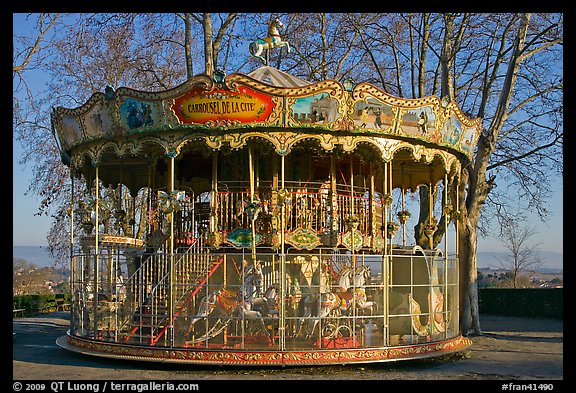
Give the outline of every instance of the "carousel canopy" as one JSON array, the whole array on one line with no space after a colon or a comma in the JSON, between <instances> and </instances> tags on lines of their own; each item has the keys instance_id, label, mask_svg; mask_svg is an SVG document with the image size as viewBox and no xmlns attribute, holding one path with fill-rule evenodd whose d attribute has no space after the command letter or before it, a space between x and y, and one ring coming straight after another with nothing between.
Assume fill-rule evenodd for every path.
<instances>
[{"instance_id":1,"label":"carousel canopy","mask_svg":"<svg viewBox=\"0 0 576 393\"><path fill-rule=\"evenodd\" d=\"M279 155L287 155L303 141L312 141L319 151L370 152L374 159L384 162L395 161L395 185L414 190L421 184L436 181L471 157L481 129L480 119L469 119L454 102L444 103L436 95L417 99L406 99L395 97L368 83L343 83L333 80L311 83L269 66L264 66L248 74L237 73L212 77L201 73L173 89L157 92L145 92L122 87L115 91L107 86L105 93L97 92L83 105L74 109L59 107L52 109L52 126L65 163L88 177L96 166L102 169L101 175L111 184L121 180L134 190L146 185L148 166L159 157L177 157L192 146L209 151L242 149L250 140L267 141Z\"/></svg>"}]
</instances>

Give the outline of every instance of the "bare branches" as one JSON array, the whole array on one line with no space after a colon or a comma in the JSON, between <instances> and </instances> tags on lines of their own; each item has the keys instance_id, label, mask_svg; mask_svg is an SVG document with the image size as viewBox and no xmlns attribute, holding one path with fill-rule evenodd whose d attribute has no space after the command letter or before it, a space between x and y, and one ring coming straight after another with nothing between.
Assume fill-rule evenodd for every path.
<instances>
[{"instance_id":1,"label":"bare branches","mask_svg":"<svg viewBox=\"0 0 576 393\"><path fill-rule=\"evenodd\" d=\"M519 285L519 280L521 272L526 272L533 274L542 264L542 260L538 253L538 249L541 243L532 243L532 238L539 233L535 229L527 226L521 226L520 222L516 220L508 220L502 224L502 235L501 242L508 251L507 255L497 258L503 268L509 271L511 275L512 286L516 289Z\"/></svg>"},{"instance_id":2,"label":"bare branches","mask_svg":"<svg viewBox=\"0 0 576 393\"><path fill-rule=\"evenodd\" d=\"M15 47L15 50L13 60L13 73L19 73L32 67L32 62L35 56L37 56L42 49L47 33L53 28L57 22L61 14L57 14L53 16L50 14L40 14L38 17L36 37L30 42L28 38L21 36L19 40L23 47ZM41 65L40 61L36 61L34 67Z\"/></svg>"}]
</instances>

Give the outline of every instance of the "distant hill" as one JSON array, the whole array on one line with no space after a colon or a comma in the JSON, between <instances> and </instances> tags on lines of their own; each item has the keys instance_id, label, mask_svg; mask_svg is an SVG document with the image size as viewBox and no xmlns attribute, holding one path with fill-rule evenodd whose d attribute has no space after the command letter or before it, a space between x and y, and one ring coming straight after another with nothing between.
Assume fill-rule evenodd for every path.
<instances>
[{"instance_id":1,"label":"distant hill","mask_svg":"<svg viewBox=\"0 0 576 393\"><path fill-rule=\"evenodd\" d=\"M540 252L543 262L540 271L554 271L563 270L563 254L558 253L556 252L542 251ZM491 267L496 268L501 268L500 262L496 258L498 257L502 259L506 256L507 252L486 252L480 251L477 253L478 265L479 268L487 268Z\"/></svg>"}]
</instances>

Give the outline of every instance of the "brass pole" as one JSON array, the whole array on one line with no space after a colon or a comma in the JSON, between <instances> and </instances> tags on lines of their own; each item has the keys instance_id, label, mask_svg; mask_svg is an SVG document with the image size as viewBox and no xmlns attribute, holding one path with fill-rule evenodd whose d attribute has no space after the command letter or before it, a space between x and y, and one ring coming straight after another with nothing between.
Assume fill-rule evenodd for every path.
<instances>
[{"instance_id":1,"label":"brass pole","mask_svg":"<svg viewBox=\"0 0 576 393\"><path fill-rule=\"evenodd\" d=\"M75 310L76 300L75 281L75 270L74 243L74 209L75 201L74 172L73 168L70 169L71 185L71 191L70 224L70 255L69 268L70 270L69 285L71 297L71 306L70 308L73 316L74 315L81 310ZM76 317L71 317L71 330L73 333L76 329Z\"/></svg>"},{"instance_id":2,"label":"brass pole","mask_svg":"<svg viewBox=\"0 0 576 393\"><path fill-rule=\"evenodd\" d=\"M445 222L445 227L444 240L445 244L444 259L444 285L443 308L442 323L444 323L444 338L447 338L447 334L446 317L448 309L448 250L448 229L449 221L447 216ZM445 205L449 204L448 203L448 199L449 195L448 190L448 174L446 173L444 178L445 192ZM451 208L450 215L454 209L454 207Z\"/></svg>"},{"instance_id":3,"label":"brass pole","mask_svg":"<svg viewBox=\"0 0 576 393\"><path fill-rule=\"evenodd\" d=\"M281 238L280 273L281 278L280 283L280 297L282 300L280 304L280 321L279 326L280 346L280 350L285 350L285 315L286 309L285 305L286 291L286 267L285 244L284 232L285 228L285 210L286 200L284 200L281 209L281 225L280 232ZM285 156L281 155L281 186L284 194L285 192Z\"/></svg>"},{"instance_id":4,"label":"brass pole","mask_svg":"<svg viewBox=\"0 0 576 393\"><path fill-rule=\"evenodd\" d=\"M338 204L336 172L336 164L333 152L330 156L330 187L331 221L330 233L331 239L331 245L335 246L337 245L338 223Z\"/></svg>"},{"instance_id":5,"label":"brass pole","mask_svg":"<svg viewBox=\"0 0 576 393\"><path fill-rule=\"evenodd\" d=\"M451 212L445 212L444 239L444 244L445 256L447 259L448 251L448 233L449 215L453 212L449 211ZM448 176L449 175L445 174L444 179L444 198L445 202L444 205L446 206L448 203Z\"/></svg>"},{"instance_id":6,"label":"brass pole","mask_svg":"<svg viewBox=\"0 0 576 393\"><path fill-rule=\"evenodd\" d=\"M255 186L255 181L254 164L252 147L250 144L248 147L249 165L250 187L250 200L252 204L254 202ZM252 234L251 245L252 262L255 267L256 264L256 254L255 245L256 241L255 234L255 220L252 216L251 223L251 230Z\"/></svg>"},{"instance_id":7,"label":"brass pole","mask_svg":"<svg viewBox=\"0 0 576 393\"><path fill-rule=\"evenodd\" d=\"M382 213L382 222L384 242L384 255L388 255L388 240L387 233L388 211L388 205L383 198L390 195L388 191L388 164L386 161L384 164L383 188L382 207L383 208Z\"/></svg>"},{"instance_id":8,"label":"brass pole","mask_svg":"<svg viewBox=\"0 0 576 393\"><path fill-rule=\"evenodd\" d=\"M401 190L401 210L403 211L405 208L405 194L404 187L402 187ZM402 238L403 246L407 245L406 244L406 234L405 232L406 222L402 223Z\"/></svg>"},{"instance_id":9,"label":"brass pole","mask_svg":"<svg viewBox=\"0 0 576 393\"><path fill-rule=\"evenodd\" d=\"M215 233L217 229L216 226L216 215L218 192L217 177L218 157L218 153L214 152L212 156L212 188L210 202L210 232Z\"/></svg>"},{"instance_id":10,"label":"brass pole","mask_svg":"<svg viewBox=\"0 0 576 393\"><path fill-rule=\"evenodd\" d=\"M391 270L389 267L391 260L389 253L387 232L388 212L388 205L384 200L384 196L391 195L388 190L388 162L384 162L383 188L382 209L382 220L384 243L384 248L382 264L382 285L383 297L384 327L383 331L384 341L384 345L388 345L389 341L389 293L391 289L390 286L392 282L391 275Z\"/></svg>"},{"instance_id":11,"label":"brass pole","mask_svg":"<svg viewBox=\"0 0 576 393\"><path fill-rule=\"evenodd\" d=\"M355 212L354 205L354 192L353 188L354 184L353 164L353 160L352 153L350 153L350 198L351 202L350 211L350 217L354 216L354 210Z\"/></svg>"},{"instance_id":12,"label":"brass pole","mask_svg":"<svg viewBox=\"0 0 576 393\"><path fill-rule=\"evenodd\" d=\"M392 161L390 161L389 164L390 169L389 172L389 187L390 195L392 198L393 192L393 173ZM391 221L393 221L392 212L392 208L390 205L389 216L390 214L389 219Z\"/></svg>"},{"instance_id":13,"label":"brass pole","mask_svg":"<svg viewBox=\"0 0 576 393\"><path fill-rule=\"evenodd\" d=\"M94 295L93 306L94 332L95 338L97 335L97 328L98 326L97 313L99 298L98 300L99 270L99 265L98 261L99 251L99 216L98 212L99 208L99 168L100 167L96 166L95 171L95 194L96 198L95 209L95 252L94 275Z\"/></svg>"},{"instance_id":14,"label":"brass pole","mask_svg":"<svg viewBox=\"0 0 576 393\"><path fill-rule=\"evenodd\" d=\"M376 245L375 238L376 234L375 211L376 208L375 203L375 179L373 171L373 165L371 162L369 165L369 174L370 184L369 199L370 203L369 218L371 245L374 248Z\"/></svg>"},{"instance_id":15,"label":"brass pole","mask_svg":"<svg viewBox=\"0 0 576 393\"><path fill-rule=\"evenodd\" d=\"M169 318L170 346L174 346L174 211L170 211L170 272L169 291L170 289L169 298ZM175 162L175 158L171 156L170 161L170 176L169 193L171 196L174 189L174 182Z\"/></svg>"},{"instance_id":16,"label":"brass pole","mask_svg":"<svg viewBox=\"0 0 576 393\"><path fill-rule=\"evenodd\" d=\"M433 196L432 187L432 182L430 182L429 185L429 225L432 225L433 221L432 222L433 212L433 205L432 200ZM429 236L429 249L432 250L433 248L433 234Z\"/></svg>"}]
</instances>

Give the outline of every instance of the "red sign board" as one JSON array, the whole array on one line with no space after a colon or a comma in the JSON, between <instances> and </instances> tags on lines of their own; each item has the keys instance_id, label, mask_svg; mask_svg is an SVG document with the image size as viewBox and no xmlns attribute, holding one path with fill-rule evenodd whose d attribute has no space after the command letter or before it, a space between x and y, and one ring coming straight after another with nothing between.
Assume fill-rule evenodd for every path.
<instances>
[{"instance_id":1,"label":"red sign board","mask_svg":"<svg viewBox=\"0 0 576 393\"><path fill-rule=\"evenodd\" d=\"M172 108L180 121L186 124L201 124L211 121L238 121L242 123L261 122L267 120L273 109L274 105L270 96L254 91L241 85L237 91L230 91L217 89L207 92L200 89L193 90L186 94L175 99L174 104Z\"/></svg>"}]
</instances>

